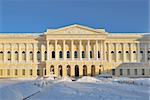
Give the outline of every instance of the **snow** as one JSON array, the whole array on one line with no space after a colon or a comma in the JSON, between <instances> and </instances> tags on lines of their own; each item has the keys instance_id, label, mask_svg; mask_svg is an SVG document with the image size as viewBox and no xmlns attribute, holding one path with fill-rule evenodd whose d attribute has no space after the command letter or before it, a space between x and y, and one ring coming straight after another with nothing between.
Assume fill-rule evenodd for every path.
<instances>
[{"instance_id":1,"label":"snow","mask_svg":"<svg viewBox=\"0 0 150 100\"><path fill-rule=\"evenodd\" d=\"M101 81L93 77L87 76L85 76L77 80L77 82L83 82L86 83L84 82L90 83L94 83L99 82Z\"/></svg>"},{"instance_id":2,"label":"snow","mask_svg":"<svg viewBox=\"0 0 150 100\"><path fill-rule=\"evenodd\" d=\"M27 100L76 100L149 100L150 98L150 87L149 82L150 84L150 78L127 78L123 77L119 78L117 77L113 78L109 78L93 77L86 76L81 78L80 78L76 81L72 81L72 79L68 77L54 79L50 77L51 78L39 78L35 80L0 80L0 100L22 100L27 97Z\"/></svg>"}]
</instances>

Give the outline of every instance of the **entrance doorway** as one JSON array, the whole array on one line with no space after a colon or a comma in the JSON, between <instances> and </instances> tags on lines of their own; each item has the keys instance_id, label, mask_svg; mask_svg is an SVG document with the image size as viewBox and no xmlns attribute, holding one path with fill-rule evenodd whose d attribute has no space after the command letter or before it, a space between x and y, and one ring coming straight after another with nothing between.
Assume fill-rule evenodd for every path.
<instances>
[{"instance_id":1,"label":"entrance doorway","mask_svg":"<svg viewBox=\"0 0 150 100\"><path fill-rule=\"evenodd\" d=\"M91 68L91 76L95 76L95 65L92 65Z\"/></svg>"},{"instance_id":2,"label":"entrance doorway","mask_svg":"<svg viewBox=\"0 0 150 100\"><path fill-rule=\"evenodd\" d=\"M53 75L54 73L54 67L55 66L51 65L50 70L50 74Z\"/></svg>"},{"instance_id":3,"label":"entrance doorway","mask_svg":"<svg viewBox=\"0 0 150 100\"><path fill-rule=\"evenodd\" d=\"M79 77L79 66L77 64L75 67L75 77Z\"/></svg>"},{"instance_id":4,"label":"entrance doorway","mask_svg":"<svg viewBox=\"0 0 150 100\"><path fill-rule=\"evenodd\" d=\"M85 64L83 67L83 76L87 76L87 66Z\"/></svg>"},{"instance_id":5,"label":"entrance doorway","mask_svg":"<svg viewBox=\"0 0 150 100\"><path fill-rule=\"evenodd\" d=\"M58 76L61 76L62 78L62 67L63 66L59 65L58 70Z\"/></svg>"},{"instance_id":6,"label":"entrance doorway","mask_svg":"<svg viewBox=\"0 0 150 100\"><path fill-rule=\"evenodd\" d=\"M71 75L70 71L71 73L70 65L67 65L67 76L70 76Z\"/></svg>"}]
</instances>

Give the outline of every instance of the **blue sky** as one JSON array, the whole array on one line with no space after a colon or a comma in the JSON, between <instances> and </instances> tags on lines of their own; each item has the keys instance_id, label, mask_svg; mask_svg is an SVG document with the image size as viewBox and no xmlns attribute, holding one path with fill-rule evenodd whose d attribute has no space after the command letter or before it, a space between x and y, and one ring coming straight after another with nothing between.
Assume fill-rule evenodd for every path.
<instances>
[{"instance_id":1,"label":"blue sky","mask_svg":"<svg viewBox=\"0 0 150 100\"><path fill-rule=\"evenodd\" d=\"M79 24L87 26L94 28L104 28L109 32L150 32L149 19L150 19L149 12L150 7L149 6L150 0L0 0L0 32L43 32L47 30L45 29L52 28L57 28L72 24Z\"/></svg>"}]
</instances>

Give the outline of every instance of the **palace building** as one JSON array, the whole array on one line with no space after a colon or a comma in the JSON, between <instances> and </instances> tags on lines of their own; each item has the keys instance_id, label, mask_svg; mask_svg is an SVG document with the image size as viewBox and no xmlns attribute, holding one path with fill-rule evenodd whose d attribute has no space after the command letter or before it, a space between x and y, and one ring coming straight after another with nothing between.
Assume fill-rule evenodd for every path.
<instances>
[{"instance_id":1,"label":"palace building","mask_svg":"<svg viewBox=\"0 0 150 100\"><path fill-rule=\"evenodd\" d=\"M0 78L35 78L39 76L47 77L51 76L58 77L73 77L90 76L94 76L106 73L107 74L111 74L115 76L138 77L150 77L150 33L136 34L113 33L109 33L102 29L95 29L80 25L71 25L62 28L56 29L48 29L46 32L37 34L36 35L32 33L26 34L21 33L13 34L0 34Z\"/></svg>"}]
</instances>

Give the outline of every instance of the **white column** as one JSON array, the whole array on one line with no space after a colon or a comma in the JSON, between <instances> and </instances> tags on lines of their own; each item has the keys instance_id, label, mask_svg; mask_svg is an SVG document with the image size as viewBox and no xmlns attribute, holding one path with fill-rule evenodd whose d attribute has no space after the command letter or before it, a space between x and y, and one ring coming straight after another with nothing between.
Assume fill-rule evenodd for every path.
<instances>
[{"instance_id":1,"label":"white column","mask_svg":"<svg viewBox=\"0 0 150 100\"><path fill-rule=\"evenodd\" d=\"M148 48L147 50L147 44L145 42L144 50L145 60L143 61L147 62L147 52Z\"/></svg>"},{"instance_id":2,"label":"white column","mask_svg":"<svg viewBox=\"0 0 150 100\"><path fill-rule=\"evenodd\" d=\"M104 50L103 52L104 47L103 49L103 44L101 40L100 43L100 58L102 62L103 58L103 54Z\"/></svg>"},{"instance_id":3,"label":"white column","mask_svg":"<svg viewBox=\"0 0 150 100\"><path fill-rule=\"evenodd\" d=\"M121 61L126 62L125 54L126 52L125 48L125 44L123 43L122 42L123 47L122 50L123 48L122 53L123 58L122 56L123 60Z\"/></svg>"},{"instance_id":4,"label":"white column","mask_svg":"<svg viewBox=\"0 0 150 100\"><path fill-rule=\"evenodd\" d=\"M29 54L28 47L29 49L27 42L26 44L26 62L30 61L29 60Z\"/></svg>"},{"instance_id":5,"label":"white column","mask_svg":"<svg viewBox=\"0 0 150 100\"><path fill-rule=\"evenodd\" d=\"M55 60L59 59L58 58L58 54L57 45L57 40L55 40Z\"/></svg>"},{"instance_id":6,"label":"white column","mask_svg":"<svg viewBox=\"0 0 150 100\"><path fill-rule=\"evenodd\" d=\"M4 46L3 45L4 49L4 62L8 61L7 60L7 53L6 48L6 44L3 44Z\"/></svg>"},{"instance_id":7,"label":"white column","mask_svg":"<svg viewBox=\"0 0 150 100\"><path fill-rule=\"evenodd\" d=\"M140 62L140 43L137 43L137 62Z\"/></svg>"},{"instance_id":8,"label":"white column","mask_svg":"<svg viewBox=\"0 0 150 100\"><path fill-rule=\"evenodd\" d=\"M66 60L66 51L65 44L65 40L63 40L63 60Z\"/></svg>"},{"instance_id":9,"label":"white column","mask_svg":"<svg viewBox=\"0 0 150 100\"><path fill-rule=\"evenodd\" d=\"M87 43L87 58L89 61L90 57L90 40L88 40Z\"/></svg>"},{"instance_id":10,"label":"white column","mask_svg":"<svg viewBox=\"0 0 150 100\"><path fill-rule=\"evenodd\" d=\"M19 53L19 55L18 59L20 63L22 61L21 54L22 54L21 49L21 44L18 44L19 48L18 55Z\"/></svg>"},{"instance_id":11,"label":"white column","mask_svg":"<svg viewBox=\"0 0 150 100\"><path fill-rule=\"evenodd\" d=\"M47 61L51 60L50 59L50 54L49 45L49 41L47 41Z\"/></svg>"},{"instance_id":12,"label":"white column","mask_svg":"<svg viewBox=\"0 0 150 100\"><path fill-rule=\"evenodd\" d=\"M104 50L103 53L103 58L105 62L106 60L106 44L103 40L103 43L104 47L103 45Z\"/></svg>"},{"instance_id":13,"label":"white column","mask_svg":"<svg viewBox=\"0 0 150 100\"><path fill-rule=\"evenodd\" d=\"M115 54L116 62L118 62L118 44L116 42L115 47Z\"/></svg>"},{"instance_id":14,"label":"white column","mask_svg":"<svg viewBox=\"0 0 150 100\"><path fill-rule=\"evenodd\" d=\"M133 44L131 42L130 45L130 62L133 62L133 52L132 48Z\"/></svg>"},{"instance_id":15,"label":"white column","mask_svg":"<svg viewBox=\"0 0 150 100\"><path fill-rule=\"evenodd\" d=\"M74 60L74 43L73 42L75 41L71 40L71 59Z\"/></svg>"},{"instance_id":16,"label":"white column","mask_svg":"<svg viewBox=\"0 0 150 100\"><path fill-rule=\"evenodd\" d=\"M11 45L11 62L15 61L14 60L14 56L13 58L14 55L13 44L9 44Z\"/></svg>"},{"instance_id":17,"label":"white column","mask_svg":"<svg viewBox=\"0 0 150 100\"><path fill-rule=\"evenodd\" d=\"M79 40L79 59L82 60L82 42L83 41Z\"/></svg>"},{"instance_id":18,"label":"white column","mask_svg":"<svg viewBox=\"0 0 150 100\"><path fill-rule=\"evenodd\" d=\"M112 58L111 53L111 49L110 51L111 47L110 43L108 43L108 62L111 62Z\"/></svg>"},{"instance_id":19,"label":"white column","mask_svg":"<svg viewBox=\"0 0 150 100\"><path fill-rule=\"evenodd\" d=\"M98 60L98 40L96 40L95 43L95 49L94 53L95 55L95 59Z\"/></svg>"},{"instance_id":20,"label":"white column","mask_svg":"<svg viewBox=\"0 0 150 100\"><path fill-rule=\"evenodd\" d=\"M37 45L38 44L34 43L34 55L33 59L34 57L34 62L37 62Z\"/></svg>"}]
</instances>

